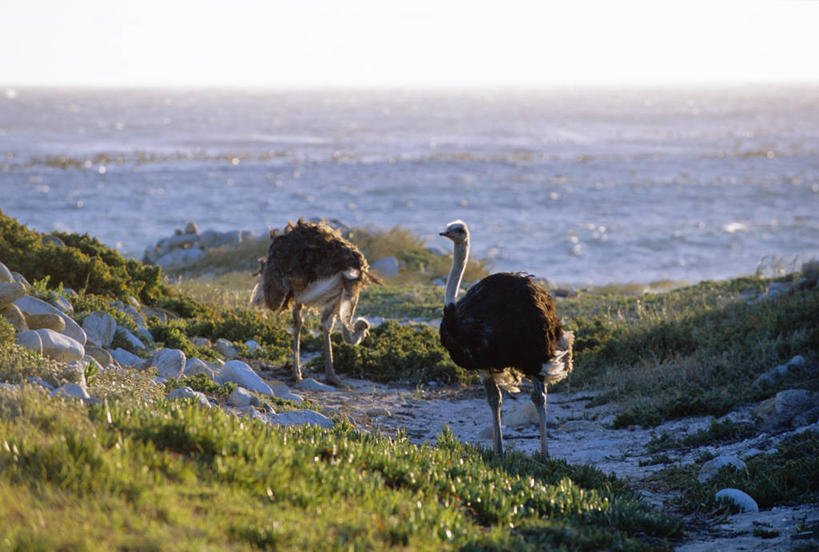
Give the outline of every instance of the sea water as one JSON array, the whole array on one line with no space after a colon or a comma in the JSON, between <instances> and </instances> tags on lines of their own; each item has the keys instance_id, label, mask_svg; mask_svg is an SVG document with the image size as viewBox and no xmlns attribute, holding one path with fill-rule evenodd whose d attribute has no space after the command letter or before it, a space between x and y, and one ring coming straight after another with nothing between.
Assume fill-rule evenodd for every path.
<instances>
[{"instance_id":1,"label":"sea water","mask_svg":"<svg viewBox=\"0 0 819 552\"><path fill-rule=\"evenodd\" d=\"M301 91L0 89L0 210L39 231L87 232L128 255L141 259L144 249L192 220L202 229L265 231L301 217L332 217L349 225L385 229L402 226L423 237L429 246L447 251L452 244L437 235L449 221L460 218L470 225L473 255L490 259L494 270L525 271L561 284L580 285L667 280L692 282L750 274L762 267L793 268L819 254L819 86L707 89L406 91L318 90Z\"/></svg>"}]
</instances>

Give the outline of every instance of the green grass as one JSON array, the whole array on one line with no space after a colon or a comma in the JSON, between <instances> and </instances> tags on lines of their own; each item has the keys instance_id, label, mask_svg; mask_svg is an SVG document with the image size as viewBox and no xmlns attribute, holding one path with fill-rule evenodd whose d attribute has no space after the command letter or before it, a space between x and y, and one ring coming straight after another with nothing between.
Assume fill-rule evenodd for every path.
<instances>
[{"instance_id":1,"label":"green grass","mask_svg":"<svg viewBox=\"0 0 819 552\"><path fill-rule=\"evenodd\" d=\"M1 549L205 549L406 549L539 550L545 548L648 550L668 548L667 540L681 536L681 524L646 507L617 480L588 467L575 467L555 461L542 464L512 452L504 459L457 442L448 432L442 435L436 447L411 445L404 439L361 434L342 424L332 430L275 428L183 403L85 405L43 400L42 393L28 387L23 393L0 393L0 503Z\"/></svg>"},{"instance_id":2,"label":"green grass","mask_svg":"<svg viewBox=\"0 0 819 552\"><path fill-rule=\"evenodd\" d=\"M723 445L743 440L757 434L758 430L755 424L744 422L721 422L713 420L707 430L701 430L679 439L665 432L655 437L647 444L647 451L654 452L683 448L695 448L710 445Z\"/></svg>"},{"instance_id":3,"label":"green grass","mask_svg":"<svg viewBox=\"0 0 819 552\"><path fill-rule=\"evenodd\" d=\"M777 452L770 454L762 454L746 459L747 469L736 471L729 467L721 469L715 477L705 483L698 482L697 477L701 467L700 463L668 468L655 475L655 480L667 490L681 494L676 503L684 513L700 512L711 513L724 510L724 506L715 501L715 493L722 488L737 488L749 494L758 504L761 509L769 509L774 506L813 503L819 501L819 482L815 476L819 471L819 433L812 430L788 437L777 446Z\"/></svg>"}]
</instances>

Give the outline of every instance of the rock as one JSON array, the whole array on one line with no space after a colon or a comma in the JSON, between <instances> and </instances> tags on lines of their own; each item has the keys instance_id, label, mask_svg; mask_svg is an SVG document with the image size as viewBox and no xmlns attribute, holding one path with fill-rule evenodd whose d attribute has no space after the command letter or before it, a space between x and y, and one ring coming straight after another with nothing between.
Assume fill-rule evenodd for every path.
<instances>
[{"instance_id":1,"label":"rock","mask_svg":"<svg viewBox=\"0 0 819 552\"><path fill-rule=\"evenodd\" d=\"M75 360L67 363L62 374L63 378L87 387L87 383L85 375L86 364L82 360Z\"/></svg>"},{"instance_id":2,"label":"rock","mask_svg":"<svg viewBox=\"0 0 819 552\"><path fill-rule=\"evenodd\" d=\"M236 387L232 392L227 402L232 406L239 407L243 407L250 406L253 401L253 395L249 391L242 387Z\"/></svg>"},{"instance_id":3,"label":"rock","mask_svg":"<svg viewBox=\"0 0 819 552\"><path fill-rule=\"evenodd\" d=\"M141 368L145 362L145 360L122 348L118 348L111 352L113 358L120 366Z\"/></svg>"},{"instance_id":4,"label":"rock","mask_svg":"<svg viewBox=\"0 0 819 552\"><path fill-rule=\"evenodd\" d=\"M721 490L716 493L715 498L719 501L721 500L735 504L739 508L740 512L758 512L759 510L758 506L755 500L746 493L740 490L732 488L727 488Z\"/></svg>"},{"instance_id":5,"label":"rock","mask_svg":"<svg viewBox=\"0 0 819 552\"><path fill-rule=\"evenodd\" d=\"M382 275L388 277L397 276L400 268L398 260L394 257L386 257L379 259L372 264L371 269L377 271Z\"/></svg>"},{"instance_id":6,"label":"rock","mask_svg":"<svg viewBox=\"0 0 819 552\"><path fill-rule=\"evenodd\" d=\"M110 347L114 337L117 327L116 319L104 311L97 311L85 317L82 324L83 329L86 333L88 341L92 344L101 347Z\"/></svg>"},{"instance_id":7,"label":"rock","mask_svg":"<svg viewBox=\"0 0 819 552\"><path fill-rule=\"evenodd\" d=\"M186 234L180 231L180 232L170 237L162 239L157 243L156 253L160 257L175 253L179 251L191 250L199 244L199 237L195 234Z\"/></svg>"},{"instance_id":8,"label":"rock","mask_svg":"<svg viewBox=\"0 0 819 552\"><path fill-rule=\"evenodd\" d=\"M17 272L12 272L12 276L14 280L24 286L27 293L32 289L31 285L25 277L21 274Z\"/></svg>"},{"instance_id":9,"label":"rock","mask_svg":"<svg viewBox=\"0 0 819 552\"><path fill-rule=\"evenodd\" d=\"M87 337L83 329L71 318L52 305L33 296L27 295L14 302L20 309L24 313L28 315L54 313L62 317L65 323L65 329L61 332L84 346L87 341Z\"/></svg>"},{"instance_id":10,"label":"rock","mask_svg":"<svg viewBox=\"0 0 819 552\"><path fill-rule=\"evenodd\" d=\"M25 296L25 289L23 285L17 282L2 282L0 285L0 308L6 307L7 305L11 304Z\"/></svg>"},{"instance_id":11,"label":"rock","mask_svg":"<svg viewBox=\"0 0 819 552\"><path fill-rule=\"evenodd\" d=\"M573 455L570 460L572 464L589 465L596 466L608 458L608 453L604 450L589 450L585 451L581 451Z\"/></svg>"},{"instance_id":12,"label":"rock","mask_svg":"<svg viewBox=\"0 0 819 552\"><path fill-rule=\"evenodd\" d=\"M84 347L80 343L68 336L49 329L43 329L33 330L38 334L42 342L44 356L51 358L58 361L69 361L82 359L85 355Z\"/></svg>"},{"instance_id":13,"label":"rock","mask_svg":"<svg viewBox=\"0 0 819 552\"><path fill-rule=\"evenodd\" d=\"M319 382L313 378L308 378L303 380L294 386L295 387L301 390L321 392L336 392L341 390L333 386L329 385Z\"/></svg>"},{"instance_id":14,"label":"rock","mask_svg":"<svg viewBox=\"0 0 819 552\"><path fill-rule=\"evenodd\" d=\"M243 407L230 409L234 414L254 420L258 420L265 424L269 424L271 423L267 415L263 414L256 409L252 406L247 406Z\"/></svg>"},{"instance_id":15,"label":"rock","mask_svg":"<svg viewBox=\"0 0 819 552\"><path fill-rule=\"evenodd\" d=\"M783 379L794 376L803 375L808 375L812 372L816 372L816 367L812 367L802 355L797 355L785 364L777 366L762 374L753 381L752 386L759 387L773 386Z\"/></svg>"},{"instance_id":16,"label":"rock","mask_svg":"<svg viewBox=\"0 0 819 552\"><path fill-rule=\"evenodd\" d=\"M260 344L253 340L249 340L245 342L244 343L244 344L248 349L251 354L257 350L261 350L262 348Z\"/></svg>"},{"instance_id":17,"label":"rock","mask_svg":"<svg viewBox=\"0 0 819 552\"><path fill-rule=\"evenodd\" d=\"M791 427L799 428L816 423L819 418L819 406L814 406L814 407L796 415L791 422Z\"/></svg>"},{"instance_id":18,"label":"rock","mask_svg":"<svg viewBox=\"0 0 819 552\"><path fill-rule=\"evenodd\" d=\"M514 401L506 401L503 403L511 405L503 415L503 424L508 427L513 428L522 428L532 426L539 427L539 419L536 408L532 402L528 400L518 400ZM549 413L547 408L547 427L557 428L560 425L556 419ZM565 426L561 429L565 430Z\"/></svg>"},{"instance_id":19,"label":"rock","mask_svg":"<svg viewBox=\"0 0 819 552\"><path fill-rule=\"evenodd\" d=\"M446 281L441 278L437 278L431 281L432 284L439 287L445 287L446 285Z\"/></svg>"},{"instance_id":20,"label":"rock","mask_svg":"<svg viewBox=\"0 0 819 552\"><path fill-rule=\"evenodd\" d=\"M49 245L60 248L65 247L63 240L56 236L52 235L43 235L40 240L41 244L45 246Z\"/></svg>"},{"instance_id":21,"label":"rock","mask_svg":"<svg viewBox=\"0 0 819 552\"><path fill-rule=\"evenodd\" d=\"M186 357L183 351L175 349L170 349L164 348L156 351L153 356L151 361L151 365L156 367L159 376L166 378L180 378L184 371L186 364Z\"/></svg>"},{"instance_id":22,"label":"rock","mask_svg":"<svg viewBox=\"0 0 819 552\"><path fill-rule=\"evenodd\" d=\"M185 368L183 372L185 376L194 376L201 373L207 375L209 379L214 380L215 369L210 365L204 361L195 357L186 360Z\"/></svg>"},{"instance_id":23,"label":"rock","mask_svg":"<svg viewBox=\"0 0 819 552\"><path fill-rule=\"evenodd\" d=\"M88 400L91 398L87 390L82 384L70 383L62 386L53 391L51 395L53 397L57 396L62 397L78 398L84 400Z\"/></svg>"},{"instance_id":24,"label":"rock","mask_svg":"<svg viewBox=\"0 0 819 552\"><path fill-rule=\"evenodd\" d=\"M178 318L178 316L171 312L161 308L157 307L142 307L141 312L143 316L146 320L150 320L151 318L155 318L162 323L166 323L170 320Z\"/></svg>"},{"instance_id":25,"label":"rock","mask_svg":"<svg viewBox=\"0 0 819 552\"><path fill-rule=\"evenodd\" d=\"M289 400L298 403L302 402L304 400L302 397L291 392L288 386L284 384L276 384L272 386L272 392L273 396L283 400Z\"/></svg>"},{"instance_id":26,"label":"rock","mask_svg":"<svg viewBox=\"0 0 819 552\"><path fill-rule=\"evenodd\" d=\"M126 328L118 325L115 334L125 340L125 341L132 350L136 351L140 351L146 348L142 341Z\"/></svg>"},{"instance_id":27,"label":"rock","mask_svg":"<svg viewBox=\"0 0 819 552\"><path fill-rule=\"evenodd\" d=\"M73 306L67 298L53 291L49 293L48 299L48 303L52 305L58 309L61 313L68 315L73 314Z\"/></svg>"},{"instance_id":28,"label":"rock","mask_svg":"<svg viewBox=\"0 0 819 552\"><path fill-rule=\"evenodd\" d=\"M152 335L148 329L144 327L136 329L136 335L140 338L143 343L153 343L154 340Z\"/></svg>"},{"instance_id":29,"label":"rock","mask_svg":"<svg viewBox=\"0 0 819 552\"><path fill-rule=\"evenodd\" d=\"M172 400L193 399L197 401L200 406L211 408L210 402L205 394L194 390L187 386L175 389L168 394L168 399Z\"/></svg>"},{"instance_id":30,"label":"rock","mask_svg":"<svg viewBox=\"0 0 819 552\"><path fill-rule=\"evenodd\" d=\"M600 426L594 422L587 420L571 420L567 421L560 426L561 431L567 432L586 431L595 431L600 429Z\"/></svg>"},{"instance_id":31,"label":"rock","mask_svg":"<svg viewBox=\"0 0 819 552\"><path fill-rule=\"evenodd\" d=\"M775 424L780 426L788 424L798 415L817 406L817 400L810 391L799 389L780 391L775 398Z\"/></svg>"},{"instance_id":32,"label":"rock","mask_svg":"<svg viewBox=\"0 0 819 552\"><path fill-rule=\"evenodd\" d=\"M17 344L28 349L36 352L42 355L43 353L43 344L40 336L35 330L26 330L17 334L15 341Z\"/></svg>"},{"instance_id":33,"label":"rock","mask_svg":"<svg viewBox=\"0 0 819 552\"><path fill-rule=\"evenodd\" d=\"M102 366L108 366L113 363L113 358L111 354L106 350L100 347L92 345L87 345L85 348L86 355L87 355L93 358Z\"/></svg>"},{"instance_id":34,"label":"rock","mask_svg":"<svg viewBox=\"0 0 819 552\"><path fill-rule=\"evenodd\" d=\"M196 224L194 222L190 221L191 222L188 222L184 230L185 235L186 234L198 234L198 228Z\"/></svg>"},{"instance_id":35,"label":"rock","mask_svg":"<svg viewBox=\"0 0 819 552\"><path fill-rule=\"evenodd\" d=\"M50 329L59 333L64 333L66 326L65 320L60 316L54 313L34 314L25 314L24 314L28 327L33 330L42 329Z\"/></svg>"},{"instance_id":36,"label":"rock","mask_svg":"<svg viewBox=\"0 0 819 552\"><path fill-rule=\"evenodd\" d=\"M278 425L290 426L299 425L311 425L324 428L331 428L335 425L333 421L318 412L311 410L299 410L275 414L272 413L267 416L271 423Z\"/></svg>"},{"instance_id":37,"label":"rock","mask_svg":"<svg viewBox=\"0 0 819 552\"><path fill-rule=\"evenodd\" d=\"M385 416L383 417L392 417L392 413L388 409L381 407L377 407L375 408L371 408L364 413L368 416L373 417Z\"/></svg>"},{"instance_id":38,"label":"rock","mask_svg":"<svg viewBox=\"0 0 819 552\"><path fill-rule=\"evenodd\" d=\"M15 281L11 272L6 265L0 262L0 283L7 283Z\"/></svg>"},{"instance_id":39,"label":"rock","mask_svg":"<svg viewBox=\"0 0 819 552\"><path fill-rule=\"evenodd\" d=\"M268 395L273 395L273 391L269 385L260 377L255 372L252 368L242 361L232 360L223 365L219 372L217 379L222 384L229 382L235 383L252 391Z\"/></svg>"},{"instance_id":40,"label":"rock","mask_svg":"<svg viewBox=\"0 0 819 552\"><path fill-rule=\"evenodd\" d=\"M698 475L698 482L703 483L715 477L721 468L727 466L731 466L736 470L746 470L747 466L744 461L733 455L722 455L705 462L702 466Z\"/></svg>"},{"instance_id":41,"label":"rock","mask_svg":"<svg viewBox=\"0 0 819 552\"><path fill-rule=\"evenodd\" d=\"M221 354L227 359L233 359L239 356L237 350L233 344L228 340L223 338L219 338L214 345L214 349Z\"/></svg>"},{"instance_id":42,"label":"rock","mask_svg":"<svg viewBox=\"0 0 819 552\"><path fill-rule=\"evenodd\" d=\"M165 269L179 266L192 264L205 256L205 252L198 248L193 248L189 249L176 249L157 258L155 264Z\"/></svg>"},{"instance_id":43,"label":"rock","mask_svg":"<svg viewBox=\"0 0 819 552\"><path fill-rule=\"evenodd\" d=\"M137 329L148 327L145 318L140 311L130 304L125 304L118 302L113 303L119 312L121 312L127 316L134 324Z\"/></svg>"},{"instance_id":44,"label":"rock","mask_svg":"<svg viewBox=\"0 0 819 552\"><path fill-rule=\"evenodd\" d=\"M49 391L53 391L55 389L52 385L38 377L32 376L27 379L27 382L33 384L38 385L44 388Z\"/></svg>"},{"instance_id":45,"label":"rock","mask_svg":"<svg viewBox=\"0 0 819 552\"><path fill-rule=\"evenodd\" d=\"M202 337L195 337L190 340L195 346L200 347L210 348L212 345L209 339Z\"/></svg>"},{"instance_id":46,"label":"rock","mask_svg":"<svg viewBox=\"0 0 819 552\"><path fill-rule=\"evenodd\" d=\"M14 304L10 304L0 309L0 314L9 321L14 328L16 333L18 333L30 329L26 321L24 313Z\"/></svg>"}]
</instances>

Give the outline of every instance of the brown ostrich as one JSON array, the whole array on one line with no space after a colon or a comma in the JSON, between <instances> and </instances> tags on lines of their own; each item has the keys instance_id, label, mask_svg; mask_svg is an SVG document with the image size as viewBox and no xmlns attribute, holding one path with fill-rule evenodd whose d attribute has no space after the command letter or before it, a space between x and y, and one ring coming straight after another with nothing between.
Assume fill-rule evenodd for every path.
<instances>
[{"instance_id":1,"label":"brown ostrich","mask_svg":"<svg viewBox=\"0 0 819 552\"><path fill-rule=\"evenodd\" d=\"M532 400L538 412L542 455L548 457L546 417L547 384L556 383L566 377L572 369L572 354L573 334L563 329L555 313L554 302L546 289L534 281L531 275L512 273L498 273L490 275L471 287L462 299L456 303L456 298L467 262L469 246L469 232L465 222L458 220L449 224L441 234L454 242L453 264L447 282L444 311L440 329L441 341L455 363L467 369L482 372L487 399L493 414L493 436L495 453L502 455L503 451L500 408L502 400L498 382L503 381L506 369L513 367L533 381Z\"/></svg>"},{"instance_id":2,"label":"brown ostrich","mask_svg":"<svg viewBox=\"0 0 819 552\"><path fill-rule=\"evenodd\" d=\"M251 305L264 306L276 312L293 307L293 359L292 376L297 382L302 379L299 354L303 306L315 307L320 313L324 339L325 372L327 380L337 385L344 385L334 371L330 336L337 316L340 320L343 340L347 343L356 345L369 335L369 323L363 318L353 319L361 289L369 283L382 284L380 278L370 271L366 258L357 247L342 237L341 233L322 222L318 223L306 222L300 219L296 224L290 222L281 234L271 231L271 242L266 260L261 260L260 277L252 292Z\"/></svg>"}]
</instances>

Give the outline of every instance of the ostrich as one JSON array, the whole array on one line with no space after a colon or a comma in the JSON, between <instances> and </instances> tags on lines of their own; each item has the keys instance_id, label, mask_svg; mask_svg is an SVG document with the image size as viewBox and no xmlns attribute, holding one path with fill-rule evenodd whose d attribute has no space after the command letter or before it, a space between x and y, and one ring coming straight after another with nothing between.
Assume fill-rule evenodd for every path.
<instances>
[{"instance_id":1,"label":"ostrich","mask_svg":"<svg viewBox=\"0 0 819 552\"><path fill-rule=\"evenodd\" d=\"M531 275L510 273L494 273L470 288L464 297L456 304L456 298L467 262L469 247L469 232L466 224L459 219L448 225L445 231L439 234L454 241L453 264L447 280L443 316L440 328L441 341L455 363L467 369L481 371L489 405L493 414L493 436L495 453L502 455L503 451L500 408L502 400L498 383L504 379L506 369L512 367L526 375L533 383L532 399L539 417L541 454L548 459L546 416L547 384L553 384L565 378L572 369L572 332L564 331L556 315L553 301L547 290L535 282Z\"/></svg>"},{"instance_id":2,"label":"ostrich","mask_svg":"<svg viewBox=\"0 0 819 552\"><path fill-rule=\"evenodd\" d=\"M369 323L363 318L353 319L361 288L370 283L381 284L380 278L370 271L367 260L357 247L342 237L341 233L322 222L317 224L300 220L295 224L289 223L282 234L272 230L267 259L260 259L259 279L252 292L251 302L252 306L264 306L277 312L293 306L293 358L292 377L296 382L302 379L300 364L300 332L302 324L302 307L316 307L320 313L324 340L325 374L328 381L339 386L344 385L334 372L330 337L337 315L340 319L343 341L357 346L369 333Z\"/></svg>"}]
</instances>

